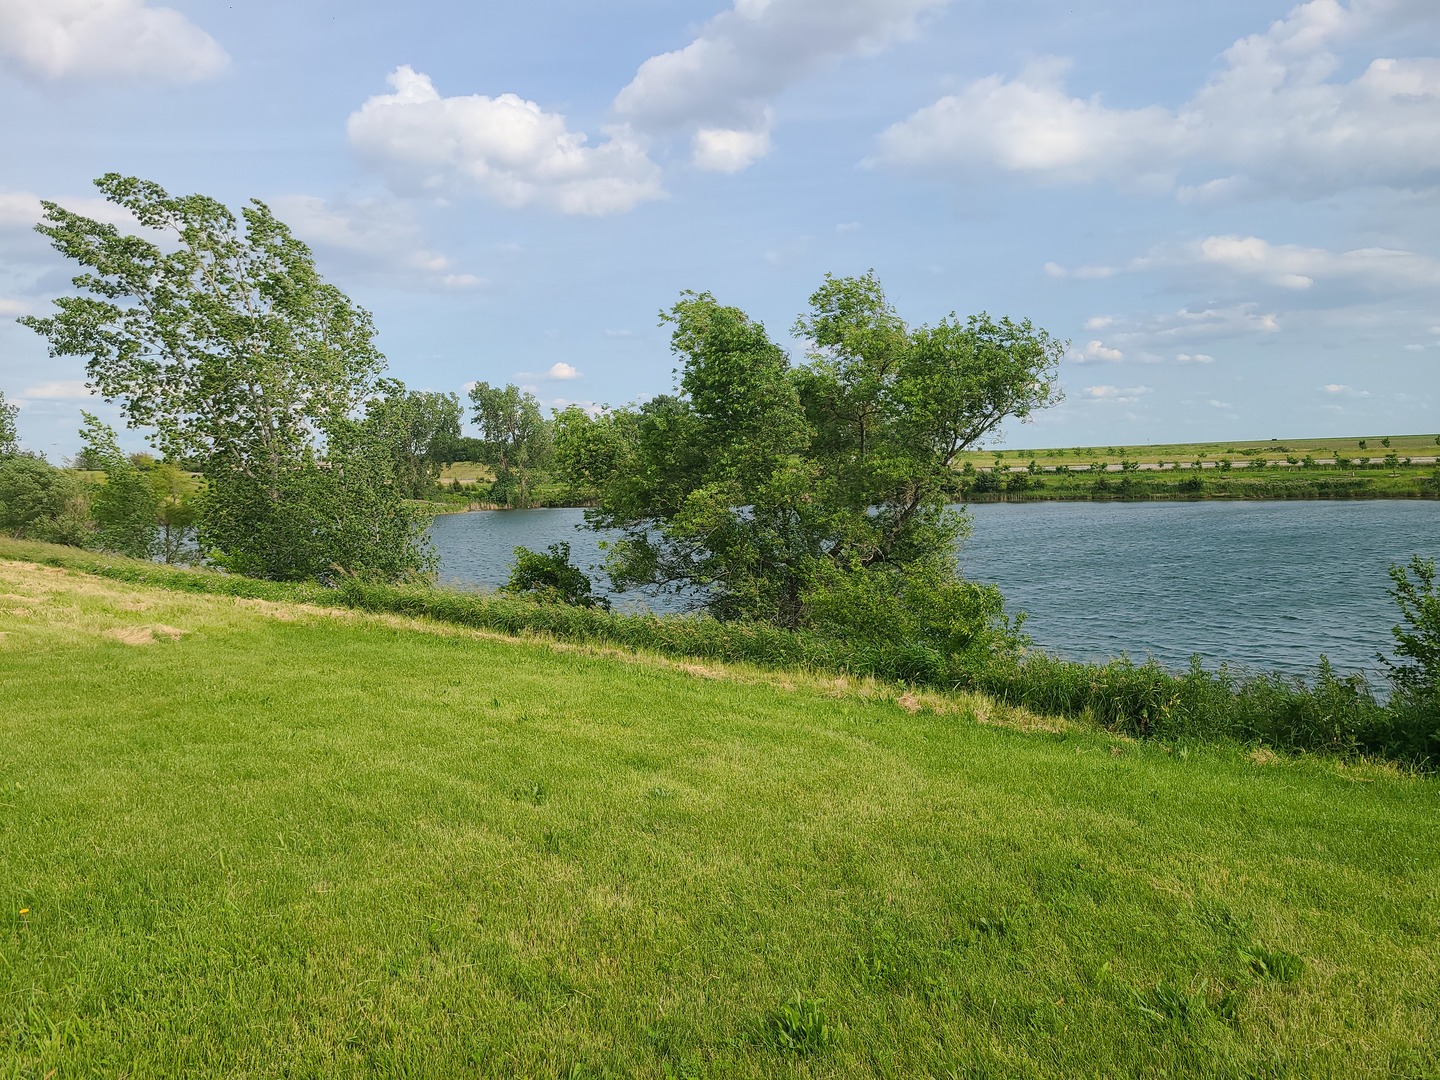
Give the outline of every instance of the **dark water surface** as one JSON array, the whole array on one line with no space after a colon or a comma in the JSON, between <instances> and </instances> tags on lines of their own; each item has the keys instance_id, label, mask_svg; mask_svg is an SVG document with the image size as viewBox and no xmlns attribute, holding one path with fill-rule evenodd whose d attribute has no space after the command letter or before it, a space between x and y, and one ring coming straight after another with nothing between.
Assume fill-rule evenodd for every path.
<instances>
[{"instance_id":1,"label":"dark water surface","mask_svg":"<svg viewBox=\"0 0 1440 1080\"><path fill-rule=\"evenodd\" d=\"M1387 593L1387 566L1416 554L1440 558L1440 504L1432 501L1128 502L982 504L970 508L975 530L958 555L967 578L998 583L1011 609L1029 613L1026 630L1045 649L1077 659L1103 659L1124 653L1181 668L1196 653L1210 667L1223 661L1251 668L1305 672L1325 653L1340 670L1376 669L1375 652L1390 652L1397 612ZM515 545L539 550L561 539L571 542L573 560L582 567L600 563L599 537L583 528L583 511L559 509L475 513L437 518L431 532L441 559L441 578L448 582L497 586L505 581ZM675 602L622 594L616 606L674 610Z\"/></svg>"}]
</instances>

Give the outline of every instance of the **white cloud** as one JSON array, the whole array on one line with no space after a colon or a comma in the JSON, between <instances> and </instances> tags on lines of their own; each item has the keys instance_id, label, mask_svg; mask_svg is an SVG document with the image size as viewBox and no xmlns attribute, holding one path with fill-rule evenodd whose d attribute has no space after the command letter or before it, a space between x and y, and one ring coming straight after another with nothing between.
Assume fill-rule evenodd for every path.
<instances>
[{"instance_id":1,"label":"white cloud","mask_svg":"<svg viewBox=\"0 0 1440 1080\"><path fill-rule=\"evenodd\" d=\"M12 317L31 313L32 307L28 302L0 297L0 317Z\"/></svg>"},{"instance_id":2,"label":"white cloud","mask_svg":"<svg viewBox=\"0 0 1440 1080\"><path fill-rule=\"evenodd\" d=\"M1110 182L1124 187L1175 188L1184 172L1201 174L1177 192L1188 201L1213 201L1253 187L1321 194L1365 185L1434 186L1440 179L1440 57L1372 58L1364 55L1367 42L1434 22L1433 4L1417 0L1309 0L1261 33L1238 40L1224 54L1222 67L1180 107L1111 108L1098 96L1075 98L1064 85L1068 62L1054 59L1031 65L1012 81L993 74L918 111L880 135L880 160L896 165L949 172L987 168L1025 174L1042 183ZM1335 49L1370 60L1361 73L1348 81L1335 78L1344 66Z\"/></svg>"},{"instance_id":3,"label":"white cloud","mask_svg":"<svg viewBox=\"0 0 1440 1080\"><path fill-rule=\"evenodd\" d=\"M1373 247L1338 252L1292 244L1273 244L1256 236L1214 235L1192 243L1158 248L1114 266L1087 266L1067 268L1051 262L1045 267L1052 278L1083 280L1105 280L1121 274L1197 268L1224 276L1226 280L1251 279L1291 292L1304 292L1319 283L1343 283L1379 291L1432 290L1440 285L1440 260L1408 250Z\"/></svg>"},{"instance_id":4,"label":"white cloud","mask_svg":"<svg viewBox=\"0 0 1440 1080\"><path fill-rule=\"evenodd\" d=\"M1215 362L1212 354L1195 348L1196 343L1276 334L1281 330L1280 316L1250 303L1219 307L1189 308L1137 318L1105 316L1106 341L1092 340L1082 348L1073 348L1066 354L1069 361L1080 363L1131 359L1146 363L1166 363L1168 357L1181 364L1207 364Z\"/></svg>"},{"instance_id":5,"label":"white cloud","mask_svg":"<svg viewBox=\"0 0 1440 1080\"><path fill-rule=\"evenodd\" d=\"M31 77L45 79L127 77L186 82L213 77L226 67L230 58L213 38L173 8L150 6L140 0L0 0L0 63Z\"/></svg>"},{"instance_id":6,"label":"white cloud","mask_svg":"<svg viewBox=\"0 0 1440 1080\"><path fill-rule=\"evenodd\" d=\"M1147 386L1121 387L1106 385L1083 387L1083 393L1086 399L1107 404L1130 405L1138 403L1141 397L1152 392L1151 388Z\"/></svg>"},{"instance_id":7,"label":"white cloud","mask_svg":"<svg viewBox=\"0 0 1440 1080\"><path fill-rule=\"evenodd\" d=\"M1286 289L1307 289L1320 280L1345 280L1378 288L1433 288L1440 285L1440 261L1414 252L1382 248L1365 248L1339 252L1288 244L1273 245L1257 237L1212 236L1199 243L1197 261L1237 273L1250 275Z\"/></svg>"},{"instance_id":8,"label":"white cloud","mask_svg":"<svg viewBox=\"0 0 1440 1080\"><path fill-rule=\"evenodd\" d=\"M525 380L530 382L549 381L570 381L582 378L583 374L569 363L563 362L555 362L545 373L518 372L515 377L520 380Z\"/></svg>"},{"instance_id":9,"label":"white cloud","mask_svg":"<svg viewBox=\"0 0 1440 1080\"><path fill-rule=\"evenodd\" d=\"M373 96L347 119L349 144L400 193L443 196L478 194L512 208L536 204L571 214L601 215L628 211L640 203L662 197L658 167L649 158L640 139L624 126L608 129L605 141L591 148L585 134L569 131L564 117L512 94L442 97L427 76L402 65L387 78L393 93Z\"/></svg>"},{"instance_id":10,"label":"white cloud","mask_svg":"<svg viewBox=\"0 0 1440 1080\"><path fill-rule=\"evenodd\" d=\"M43 383L24 389L18 397L29 400L73 400L89 398L93 395L83 380L63 380Z\"/></svg>"},{"instance_id":11,"label":"white cloud","mask_svg":"<svg viewBox=\"0 0 1440 1080\"><path fill-rule=\"evenodd\" d=\"M693 159L696 166L705 170L726 173L737 173L768 154L772 146L770 130L772 122L771 113L767 109L759 126L751 130L704 128L697 130L692 139Z\"/></svg>"},{"instance_id":12,"label":"white cloud","mask_svg":"<svg viewBox=\"0 0 1440 1080\"><path fill-rule=\"evenodd\" d=\"M1123 351L1115 348L1109 347L1098 340L1091 340L1074 358L1079 360L1092 362L1096 361L1117 362L1124 359Z\"/></svg>"},{"instance_id":13,"label":"white cloud","mask_svg":"<svg viewBox=\"0 0 1440 1080\"><path fill-rule=\"evenodd\" d=\"M1342 384L1331 383L1325 385L1320 388L1323 392L1331 395L1349 398L1367 398L1371 396L1368 391L1361 390Z\"/></svg>"},{"instance_id":14,"label":"white cloud","mask_svg":"<svg viewBox=\"0 0 1440 1080\"><path fill-rule=\"evenodd\" d=\"M272 211L290 226L296 235L319 251L338 258L364 272L392 276L403 283L457 291L486 286L485 278L456 270L451 258L424 245L421 229L405 205L389 200L330 201L311 195L284 195L269 200Z\"/></svg>"},{"instance_id":15,"label":"white cloud","mask_svg":"<svg viewBox=\"0 0 1440 1080\"><path fill-rule=\"evenodd\" d=\"M1222 410L1228 410L1234 408L1233 404L1215 399L1211 399L1207 402L1211 407Z\"/></svg>"},{"instance_id":16,"label":"white cloud","mask_svg":"<svg viewBox=\"0 0 1440 1080\"><path fill-rule=\"evenodd\" d=\"M741 170L770 151L770 105L786 87L826 65L849 55L873 53L913 34L921 17L944 6L949 0L734 0L734 6L711 19L687 46L648 58L614 100L615 113L641 130L653 132L693 131L694 163L700 168L728 172Z\"/></svg>"}]
</instances>

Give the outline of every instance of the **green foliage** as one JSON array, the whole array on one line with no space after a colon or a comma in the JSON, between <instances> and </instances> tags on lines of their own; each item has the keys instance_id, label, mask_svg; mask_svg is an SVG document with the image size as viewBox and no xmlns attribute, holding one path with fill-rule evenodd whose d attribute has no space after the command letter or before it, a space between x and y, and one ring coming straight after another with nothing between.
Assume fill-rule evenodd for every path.
<instances>
[{"instance_id":1,"label":"green foliage","mask_svg":"<svg viewBox=\"0 0 1440 1080\"><path fill-rule=\"evenodd\" d=\"M15 422L18 411L16 406L9 404L6 400L2 390L0 393L0 459L19 453L18 435Z\"/></svg>"},{"instance_id":2,"label":"green foliage","mask_svg":"<svg viewBox=\"0 0 1440 1080\"><path fill-rule=\"evenodd\" d=\"M128 211L145 230L170 237L165 246L45 202L45 220L37 227L60 253L83 267L73 282L82 295L58 298L54 316L19 320L47 339L52 356L85 356L89 380L106 399L117 402L130 425L150 429L167 459L193 461L205 476L205 498L199 503L202 545L223 565L268 577L286 578L340 566L352 572L403 574L426 561L414 547L420 533L401 508L392 452L385 462L375 446L390 430L384 410L364 438L352 418L375 393L384 360L374 345L371 316L318 276L309 249L257 199L236 216L220 203L201 195L174 197L155 183L111 173L95 182L107 199ZM353 515L341 503L352 498Z\"/></svg>"},{"instance_id":3,"label":"green foliage","mask_svg":"<svg viewBox=\"0 0 1440 1080\"><path fill-rule=\"evenodd\" d=\"M426 542L427 517L395 496L391 461L383 448L359 442L331 461L320 461L309 452L298 462L265 476L213 468L199 499L199 544L217 564L235 573L278 580L329 579L342 574L393 580L432 573L436 558Z\"/></svg>"},{"instance_id":4,"label":"green foliage","mask_svg":"<svg viewBox=\"0 0 1440 1080\"><path fill-rule=\"evenodd\" d=\"M521 546L514 549L515 562L503 591L521 595L528 595L545 602L561 603L589 608L600 607L609 609L609 600L593 594L591 580L583 571L571 563L571 550L567 541L549 545L546 553L538 553Z\"/></svg>"},{"instance_id":5,"label":"green foliage","mask_svg":"<svg viewBox=\"0 0 1440 1080\"><path fill-rule=\"evenodd\" d=\"M1063 346L1029 324L978 316L911 329L895 314L873 274L862 278L827 278L794 330L815 346L807 364L795 367L758 322L706 293L687 292L661 319L672 327L672 348L681 362L676 393L597 417L566 416L557 433L558 459L575 482L596 491L598 505L586 515L591 525L624 533L611 549L607 570L617 588L704 586L711 613L723 620L752 619L798 630L821 625L831 634L845 613L940 598L962 588L952 556L964 519L947 507L956 486L952 466L961 451L978 443L1008 416L1023 417L1057 399L1053 373ZM847 632L872 635L873 623L854 622ZM995 629L985 624L971 627L966 639ZM906 577L924 584L907 592ZM922 617L938 625L943 615Z\"/></svg>"},{"instance_id":6,"label":"green foliage","mask_svg":"<svg viewBox=\"0 0 1440 1080\"><path fill-rule=\"evenodd\" d=\"M513 384L495 388L486 382L477 382L469 392L473 421L480 428L481 461L492 466L497 474L490 493L495 502L508 506L528 506L534 473L550 464L554 454L551 428L543 416L538 400L530 392L523 392Z\"/></svg>"},{"instance_id":7,"label":"green foliage","mask_svg":"<svg viewBox=\"0 0 1440 1080\"><path fill-rule=\"evenodd\" d=\"M1379 656L1395 688L1392 710L1396 713L1396 738L1407 744L1411 756L1440 760L1440 593L1437 589L1435 561L1416 555L1407 566L1392 564L1388 570L1394 586L1389 591L1400 610L1402 622L1393 627L1395 659Z\"/></svg>"},{"instance_id":8,"label":"green foliage","mask_svg":"<svg viewBox=\"0 0 1440 1080\"><path fill-rule=\"evenodd\" d=\"M91 500L90 510L96 526L93 542L98 548L137 558L149 558L157 548L160 497L149 479L118 446L116 432L92 413L81 411L85 422L81 432L85 456L105 475L105 482L97 488Z\"/></svg>"},{"instance_id":9,"label":"green foliage","mask_svg":"<svg viewBox=\"0 0 1440 1080\"><path fill-rule=\"evenodd\" d=\"M74 473L52 466L40 458L25 454L14 454L0 458L0 534L54 543L80 546L89 542L93 534L86 491Z\"/></svg>"}]
</instances>

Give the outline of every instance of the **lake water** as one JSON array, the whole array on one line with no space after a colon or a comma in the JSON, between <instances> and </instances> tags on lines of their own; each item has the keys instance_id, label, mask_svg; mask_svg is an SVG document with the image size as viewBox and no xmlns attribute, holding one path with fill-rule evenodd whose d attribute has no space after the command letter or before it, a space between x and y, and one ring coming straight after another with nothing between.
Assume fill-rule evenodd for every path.
<instances>
[{"instance_id":1,"label":"lake water","mask_svg":"<svg viewBox=\"0 0 1440 1080\"><path fill-rule=\"evenodd\" d=\"M1376 651L1390 652L1397 610L1387 594L1387 566L1416 554L1440 558L1440 502L1375 500L1295 502L1044 502L971 506L974 534L962 545L958 559L967 578L999 584L1010 609L1027 611L1026 630L1041 648L1076 659L1104 659L1126 653L1138 660L1151 656L1172 667L1183 667L1195 653L1210 667L1223 662L1255 669L1307 672L1324 652L1340 670L1377 669ZM582 510L559 509L476 513L438 517L432 529L444 581L489 586L504 584L515 545L540 550L561 539L571 543L573 561L584 568L600 563L599 537L583 528ZM620 595L615 606L622 610L648 603L642 596ZM656 610L674 610L674 601L647 601Z\"/></svg>"}]
</instances>

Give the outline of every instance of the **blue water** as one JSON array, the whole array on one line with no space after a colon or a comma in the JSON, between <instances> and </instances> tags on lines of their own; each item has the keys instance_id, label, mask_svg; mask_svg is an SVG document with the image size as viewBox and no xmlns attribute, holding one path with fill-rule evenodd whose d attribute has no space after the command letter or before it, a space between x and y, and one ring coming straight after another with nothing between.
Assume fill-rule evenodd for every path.
<instances>
[{"instance_id":1,"label":"blue water","mask_svg":"<svg viewBox=\"0 0 1440 1080\"><path fill-rule=\"evenodd\" d=\"M1077 659L1105 659L1125 653L1138 660L1148 656L1180 668L1196 653L1208 667L1224 662L1249 668L1301 673L1312 670L1322 652L1341 670L1376 670L1376 651L1390 653L1397 612L1388 594L1387 566L1416 554L1440 558L1440 503L1429 501L1365 501L987 504L970 507L974 533L961 547L958 559L967 578L999 584L1010 609L1028 612L1025 629L1041 648ZM597 568L602 556L597 535L583 528L582 510L560 509L477 513L436 518L432 531L444 581L496 587L505 581L515 545L537 549L567 539L577 565ZM617 595L616 608L677 609L675 598Z\"/></svg>"}]
</instances>

